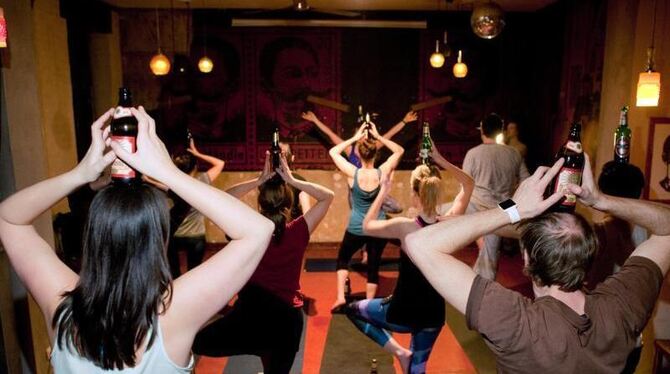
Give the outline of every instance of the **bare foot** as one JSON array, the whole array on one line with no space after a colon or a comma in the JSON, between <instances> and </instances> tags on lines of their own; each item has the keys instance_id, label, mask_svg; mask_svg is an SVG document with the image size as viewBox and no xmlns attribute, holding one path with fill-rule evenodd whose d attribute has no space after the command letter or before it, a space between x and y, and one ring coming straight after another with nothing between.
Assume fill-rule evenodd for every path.
<instances>
[{"instance_id":1,"label":"bare foot","mask_svg":"<svg viewBox=\"0 0 670 374\"><path fill-rule=\"evenodd\" d=\"M412 351L407 349L401 348L403 349L396 351L395 355L399 361L402 369L402 373L404 374L408 374L409 372L410 365L412 356Z\"/></svg>"},{"instance_id":2,"label":"bare foot","mask_svg":"<svg viewBox=\"0 0 670 374\"><path fill-rule=\"evenodd\" d=\"M344 299L337 299L334 303L331 308L331 313L341 313L342 311L342 307L346 304L346 300Z\"/></svg>"}]
</instances>

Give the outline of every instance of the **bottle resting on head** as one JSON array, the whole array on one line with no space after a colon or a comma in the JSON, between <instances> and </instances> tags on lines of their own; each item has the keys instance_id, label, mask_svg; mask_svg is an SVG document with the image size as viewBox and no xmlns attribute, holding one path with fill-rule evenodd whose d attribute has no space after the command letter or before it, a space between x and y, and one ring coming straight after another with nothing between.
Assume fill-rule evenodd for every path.
<instances>
[{"instance_id":1,"label":"bottle resting on head","mask_svg":"<svg viewBox=\"0 0 670 374\"><path fill-rule=\"evenodd\" d=\"M569 183L581 185L582 172L584 167L584 156L580 136L581 124L577 122L572 124L569 135L567 140L558 152L555 159L564 158L564 163L559 172L554 178L548 187L545 196L548 196L559 190L564 190ZM550 211L573 213L576 207L577 198L576 195L566 191L565 196L550 208Z\"/></svg>"}]
</instances>

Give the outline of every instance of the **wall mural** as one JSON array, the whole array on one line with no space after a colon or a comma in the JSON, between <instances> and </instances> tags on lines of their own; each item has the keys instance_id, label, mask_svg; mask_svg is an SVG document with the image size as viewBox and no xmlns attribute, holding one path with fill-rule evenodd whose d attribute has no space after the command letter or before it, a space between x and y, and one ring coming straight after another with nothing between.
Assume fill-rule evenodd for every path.
<instances>
[{"instance_id":1,"label":"wall mural","mask_svg":"<svg viewBox=\"0 0 670 374\"><path fill-rule=\"evenodd\" d=\"M207 55L213 61L214 69L209 73L202 73L194 66L205 50L204 39L193 41L190 51L190 66L180 73L178 66L174 67L172 77L163 80L158 110L165 126L164 138L172 152L184 151L187 128L202 151L226 159L226 170L251 170L260 168L274 129L279 128L281 140L292 143L296 167L329 168L332 164L320 135L311 123L302 119L300 114L309 110L313 111L338 133L340 125L340 115L336 110L312 104L306 100L309 95L336 101L340 101L339 53L339 35L337 31L318 31L296 34L286 30L232 32L228 31L208 35L206 42Z\"/></svg>"}]
</instances>

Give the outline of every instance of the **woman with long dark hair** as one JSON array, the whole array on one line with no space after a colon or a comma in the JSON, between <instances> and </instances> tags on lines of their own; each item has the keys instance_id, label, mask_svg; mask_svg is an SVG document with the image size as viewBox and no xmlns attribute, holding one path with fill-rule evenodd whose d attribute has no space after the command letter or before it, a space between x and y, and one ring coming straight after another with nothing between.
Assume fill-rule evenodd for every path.
<instances>
[{"instance_id":1,"label":"woman with long dark hair","mask_svg":"<svg viewBox=\"0 0 670 374\"><path fill-rule=\"evenodd\" d=\"M398 358L404 373L425 373L427 360L445 321L445 302L403 251L400 260L400 267L397 284L392 296L382 299L363 300L349 304L347 308L347 315L358 328L386 350ZM420 165L413 170L410 180L412 203L418 211L416 218L397 217L387 220L381 220L377 218L385 195L390 191L390 182L388 176L384 175L379 194L367 213L363 223L363 228L366 235L390 239L399 239L404 250L404 239L407 234L451 216L464 214L474 187L474 180L463 171L445 160L434 147L431 156L435 163L449 172L460 183L460 190L450 208L443 217L438 215L438 205L441 197L442 181L439 169L435 166ZM412 337L410 349L403 348L392 336L391 332L410 333Z\"/></svg>"},{"instance_id":2,"label":"woman with long dark hair","mask_svg":"<svg viewBox=\"0 0 670 374\"><path fill-rule=\"evenodd\" d=\"M294 178L283 155L280 167L276 171L282 179L276 180L266 155L265 168L259 177L236 185L226 191L239 199L258 187L258 208L261 214L273 221L275 225L273 237L261 262L249 281L239 294L238 299L229 313L205 327L195 338L194 353L215 357L245 354L261 356L265 374L288 374L298 350L303 328L303 299L299 284L303 257L311 235L327 212L333 198L333 192L325 187ZM317 200L315 204L296 219L291 219L291 209L294 196L293 187Z\"/></svg>"},{"instance_id":3,"label":"woman with long dark hair","mask_svg":"<svg viewBox=\"0 0 670 374\"><path fill-rule=\"evenodd\" d=\"M92 143L86 155L73 170L21 190L0 204L0 237L13 266L44 314L53 349L50 361L56 373L97 373L120 370L126 373L189 373L193 367L191 348L196 333L247 281L261 259L271 237L273 226L270 221L228 194L195 180L177 169L155 132L155 123L142 107L130 109L138 121L137 151L131 154L109 138L109 127L102 129L113 111L108 111L91 125ZM147 185L126 186L113 184L98 192L93 200L84 232L82 270L77 275L60 261L49 244L39 236L32 224L42 213L77 188L98 178L102 171L117 157L140 172L164 184L228 233L233 240L209 260L175 280L171 279L166 253L169 230L168 205L162 193ZM104 153L107 144L114 150Z\"/></svg>"},{"instance_id":4,"label":"woman with long dark hair","mask_svg":"<svg viewBox=\"0 0 670 374\"><path fill-rule=\"evenodd\" d=\"M362 222L370 206L378 195L382 173L389 174L394 170L404 153L404 149L396 143L379 135L374 124L370 123L369 130L366 124L362 125L353 137L331 148L329 153L335 164L351 182L351 211L348 225L339 250L337 262L337 298L331 310L338 313L345 303L345 283L348 276L348 266L353 254L365 245L368 252L368 264L366 294L366 298L370 299L375 297L377 291L379 266L383 250L386 244L386 240L368 236L363 233ZM374 167L377 154L376 140L391 150L392 154L378 168ZM356 166L343 156L343 151L354 144L358 149L361 162L361 168ZM385 218L384 212L379 212L379 218Z\"/></svg>"}]
</instances>

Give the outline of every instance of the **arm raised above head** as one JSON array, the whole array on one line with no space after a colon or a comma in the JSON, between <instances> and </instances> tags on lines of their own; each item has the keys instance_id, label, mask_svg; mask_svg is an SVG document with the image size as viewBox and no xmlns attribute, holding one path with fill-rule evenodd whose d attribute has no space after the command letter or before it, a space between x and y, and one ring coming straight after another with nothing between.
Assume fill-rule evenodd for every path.
<instances>
[{"instance_id":1,"label":"arm raised above head","mask_svg":"<svg viewBox=\"0 0 670 374\"><path fill-rule=\"evenodd\" d=\"M172 162L164 146L155 133L155 123L140 106L139 110L131 109L138 120L137 152L131 154L115 143L111 144L116 154L132 167L168 186L170 189L228 234L232 239L226 246L196 268L191 270L174 281L172 301L168 309L162 317L161 325L165 334L166 348L170 357L182 361L188 356L194 337L198 330L236 294L248 280L260 261L266 250L274 228L273 223L236 198L207 184L201 183L178 170Z\"/></svg>"}]
</instances>

